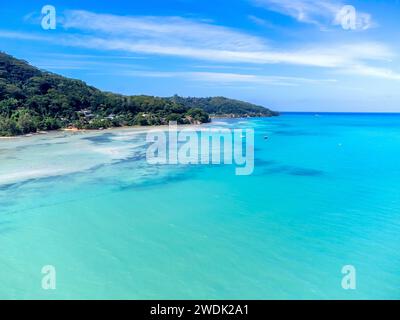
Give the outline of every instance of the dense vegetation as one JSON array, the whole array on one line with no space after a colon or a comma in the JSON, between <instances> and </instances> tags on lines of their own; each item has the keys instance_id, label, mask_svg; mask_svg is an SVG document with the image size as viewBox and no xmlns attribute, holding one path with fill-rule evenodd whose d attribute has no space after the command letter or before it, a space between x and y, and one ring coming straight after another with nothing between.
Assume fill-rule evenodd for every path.
<instances>
[{"instance_id":1,"label":"dense vegetation","mask_svg":"<svg viewBox=\"0 0 400 320\"><path fill-rule=\"evenodd\" d=\"M200 98L190 97L186 98L177 96L175 96L169 99L174 102L183 104L190 108L199 108L203 110L211 115L216 116L239 117L243 116L248 117L261 117L276 116L279 114L264 107L241 101L237 100L230 99L223 97L218 97Z\"/></svg>"},{"instance_id":2,"label":"dense vegetation","mask_svg":"<svg viewBox=\"0 0 400 320\"><path fill-rule=\"evenodd\" d=\"M61 76L40 70L21 60L16 59L9 55L0 52L0 136L7 136L31 133L43 130L51 130L69 127L74 127L80 129L95 129L119 126L144 125L157 125L166 124L170 121L176 121L181 124L202 123L210 121L209 114L235 116L271 116L276 114L262 107L243 102L220 97L212 98L184 98L177 96L170 98L161 98L149 96L125 96L101 91L78 80L69 79Z\"/></svg>"}]
</instances>

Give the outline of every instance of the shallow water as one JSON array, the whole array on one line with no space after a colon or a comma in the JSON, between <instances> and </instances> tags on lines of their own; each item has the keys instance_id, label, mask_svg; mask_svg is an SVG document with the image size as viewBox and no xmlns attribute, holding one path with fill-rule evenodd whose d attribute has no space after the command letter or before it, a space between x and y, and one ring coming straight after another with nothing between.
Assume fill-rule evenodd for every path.
<instances>
[{"instance_id":1,"label":"shallow water","mask_svg":"<svg viewBox=\"0 0 400 320\"><path fill-rule=\"evenodd\" d=\"M329 298L360 299L400 299L400 115L285 114L277 118L242 120L221 120L211 125L229 128L253 128L255 132L255 172L249 176L236 176L233 166L158 166L146 164L145 155L145 132L134 130L114 130L95 133L57 133L0 141L0 298L56 298L213 299L324 299ZM45 291L41 287L43 265L53 265L57 272L57 289ZM344 290L341 286L343 265L353 265L356 269L357 290Z\"/></svg>"}]
</instances>

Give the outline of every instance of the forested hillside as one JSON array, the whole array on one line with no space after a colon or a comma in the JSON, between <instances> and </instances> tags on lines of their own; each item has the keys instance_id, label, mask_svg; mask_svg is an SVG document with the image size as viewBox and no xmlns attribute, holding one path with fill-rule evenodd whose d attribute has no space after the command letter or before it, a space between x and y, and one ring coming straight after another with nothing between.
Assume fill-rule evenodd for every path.
<instances>
[{"instance_id":1,"label":"forested hillside","mask_svg":"<svg viewBox=\"0 0 400 320\"><path fill-rule=\"evenodd\" d=\"M143 125L157 125L166 124L170 121L176 121L181 124L202 123L210 121L209 115L246 116L271 116L276 114L268 109L243 102L220 97L210 98L184 98L177 96L169 98L162 98L150 96L127 96L101 91L79 80L74 80L38 69L21 60L0 52L0 135L7 136L31 133L43 130L51 130L69 127L75 127L79 129L96 129L120 126Z\"/></svg>"}]
</instances>

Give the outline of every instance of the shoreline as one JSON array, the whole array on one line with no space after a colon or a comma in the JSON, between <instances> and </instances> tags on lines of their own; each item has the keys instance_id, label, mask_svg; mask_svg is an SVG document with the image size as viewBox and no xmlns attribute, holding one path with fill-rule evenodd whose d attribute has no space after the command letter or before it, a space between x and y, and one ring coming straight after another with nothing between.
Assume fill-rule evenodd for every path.
<instances>
[{"instance_id":1,"label":"shoreline","mask_svg":"<svg viewBox=\"0 0 400 320\"><path fill-rule=\"evenodd\" d=\"M61 133L65 132L66 133L98 133L112 131L121 130L144 131L152 130L157 129L166 129L170 126L166 125L160 125L156 126L132 126L112 127L104 129L87 129L67 128L55 130L43 131L23 135L13 136L0 136L0 140L11 140L23 138L30 138L40 136L44 136L48 134ZM199 127L203 124L182 124L184 125L177 125L182 128L189 127Z\"/></svg>"},{"instance_id":2,"label":"shoreline","mask_svg":"<svg viewBox=\"0 0 400 320\"><path fill-rule=\"evenodd\" d=\"M69 133L97 133L110 131L117 130L143 130L147 131L147 130L168 128L168 125L146 126L140 126L136 125L132 126L112 127L103 129L86 129L70 128L66 128L55 130L42 131L23 135L13 136L0 136L0 140L9 140L21 138L29 138L54 133L60 133L64 132ZM197 124L182 124L177 126L182 128L189 127L200 127L204 125L209 124L213 122L213 120L229 120L236 119L234 120L243 119L248 119L249 117L234 117L236 118L220 116L222 117L211 117L211 121L207 123ZM250 117L252 118L271 118L269 117Z\"/></svg>"}]
</instances>

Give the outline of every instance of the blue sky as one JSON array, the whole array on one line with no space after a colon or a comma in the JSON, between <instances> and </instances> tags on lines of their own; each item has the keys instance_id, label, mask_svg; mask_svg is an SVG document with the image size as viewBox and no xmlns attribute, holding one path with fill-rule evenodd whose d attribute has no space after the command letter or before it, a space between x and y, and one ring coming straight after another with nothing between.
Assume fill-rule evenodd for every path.
<instances>
[{"instance_id":1,"label":"blue sky","mask_svg":"<svg viewBox=\"0 0 400 320\"><path fill-rule=\"evenodd\" d=\"M101 89L126 94L205 96L221 95L253 102L282 111L315 111L400 112L400 2L396 0L367 0L342 2L338 0L183 0L112 1L72 0L43 2L14 0L0 2L0 49L44 69L67 76L80 79ZM56 30L44 30L41 25L42 17L41 10L44 5L52 5L56 10ZM345 4L355 9L355 15L349 15L348 7L343 11Z\"/></svg>"}]
</instances>

